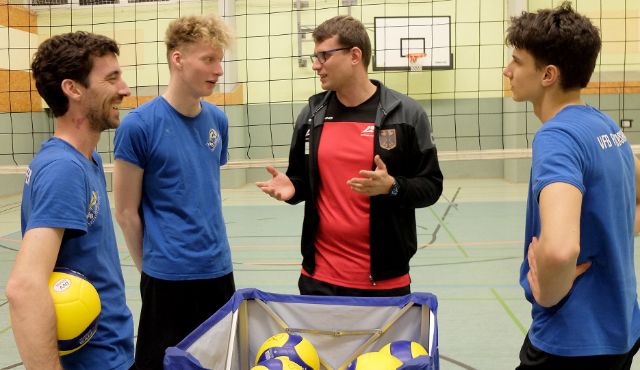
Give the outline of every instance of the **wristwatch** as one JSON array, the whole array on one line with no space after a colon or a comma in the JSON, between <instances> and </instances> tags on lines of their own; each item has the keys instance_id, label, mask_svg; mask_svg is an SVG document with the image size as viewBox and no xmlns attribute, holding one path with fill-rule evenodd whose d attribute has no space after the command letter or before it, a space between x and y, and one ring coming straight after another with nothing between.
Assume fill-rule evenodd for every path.
<instances>
[{"instance_id":1,"label":"wristwatch","mask_svg":"<svg viewBox=\"0 0 640 370\"><path fill-rule=\"evenodd\" d=\"M391 196L397 196L399 191L399 186L398 182L397 182L394 177L394 181L391 187L389 194Z\"/></svg>"}]
</instances>

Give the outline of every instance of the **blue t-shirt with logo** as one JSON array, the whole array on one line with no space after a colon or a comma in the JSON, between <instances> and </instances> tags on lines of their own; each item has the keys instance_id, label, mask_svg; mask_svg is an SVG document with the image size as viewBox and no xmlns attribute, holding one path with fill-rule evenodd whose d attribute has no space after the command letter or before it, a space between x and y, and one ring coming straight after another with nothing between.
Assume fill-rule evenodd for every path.
<instances>
[{"instance_id":1,"label":"blue t-shirt with logo","mask_svg":"<svg viewBox=\"0 0 640 370\"><path fill-rule=\"evenodd\" d=\"M60 358L64 368L84 370L107 369L129 369L133 363L134 355L132 315L126 304L124 284L107 193L101 158L96 152L92 153L93 161L89 160L68 143L54 136L45 142L29 166L25 179L21 212L22 234L33 228L61 228L65 229L56 265L82 273L94 285L100 296L101 306L97 331L92 339L81 349Z\"/></svg>"},{"instance_id":2,"label":"blue t-shirt with logo","mask_svg":"<svg viewBox=\"0 0 640 370\"><path fill-rule=\"evenodd\" d=\"M567 106L550 120L536 133L533 143L533 154L526 223L524 260L521 267L520 282L527 298L532 304L532 324L528 334L533 345L548 353L561 356L583 356L627 353L640 336L640 313L638 305L634 264L634 229L636 192L634 156L623 132L610 118L591 106ZM591 267L577 279L567 296L555 306L548 308L540 307L534 300L527 278L529 267L526 256L529 242L540 233L539 195L544 187L555 182L568 183L583 192L580 225L580 252L577 264L592 261Z\"/></svg>"},{"instance_id":3,"label":"blue t-shirt with logo","mask_svg":"<svg viewBox=\"0 0 640 370\"><path fill-rule=\"evenodd\" d=\"M194 117L184 116L173 108L163 97L158 97L130 112L116 131L114 148L115 158L134 164L144 170L140 209L143 228L142 270L147 274L158 279L171 280L209 279L223 276L232 272L231 256L222 211L220 180L220 167L227 162L228 132L228 120L218 107L203 101L201 113Z\"/></svg>"}]
</instances>

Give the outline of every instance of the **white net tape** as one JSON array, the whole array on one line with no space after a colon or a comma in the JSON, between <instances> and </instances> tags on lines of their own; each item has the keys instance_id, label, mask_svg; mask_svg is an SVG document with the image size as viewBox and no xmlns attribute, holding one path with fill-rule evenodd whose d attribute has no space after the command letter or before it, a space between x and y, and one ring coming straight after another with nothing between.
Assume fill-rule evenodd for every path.
<instances>
[{"instance_id":1,"label":"white net tape","mask_svg":"<svg viewBox=\"0 0 640 370\"><path fill-rule=\"evenodd\" d=\"M455 161L499 160L507 160L531 158L532 154L530 147L520 149L504 149L482 150L456 151L444 151L438 152L438 158L440 162ZM221 169L223 170L258 168L263 168L268 165L272 165L276 167L286 168L288 165L288 158L268 158L264 159L230 161ZM25 172L28 166L24 165L0 165L0 174L21 174ZM105 172L109 173L113 172L113 163L104 163ZM640 154L640 145L631 145L632 149L635 154Z\"/></svg>"},{"instance_id":2,"label":"white net tape","mask_svg":"<svg viewBox=\"0 0 640 370\"><path fill-rule=\"evenodd\" d=\"M527 158L531 157L531 149L507 149L485 150L463 151L443 151L438 153L439 161L474 160L509 159ZM288 163L288 158L268 158L266 159L244 160L230 161L222 168L223 170L234 169L263 168L268 165L272 165L276 167L287 167ZM27 165L0 165L0 174L20 174L26 172ZM105 163L104 168L107 173L113 172L113 163Z\"/></svg>"}]
</instances>

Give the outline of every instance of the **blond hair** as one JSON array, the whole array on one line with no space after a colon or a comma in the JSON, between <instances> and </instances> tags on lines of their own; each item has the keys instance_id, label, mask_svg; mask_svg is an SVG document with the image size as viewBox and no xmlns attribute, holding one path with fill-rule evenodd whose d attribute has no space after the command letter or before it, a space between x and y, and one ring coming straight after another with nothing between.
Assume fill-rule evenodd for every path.
<instances>
[{"instance_id":1,"label":"blond hair","mask_svg":"<svg viewBox=\"0 0 640 370\"><path fill-rule=\"evenodd\" d=\"M213 15L201 15L199 16L187 16L179 18L171 22L168 27L165 34L165 43L167 50L167 56L168 60L172 52L177 49L184 46L202 41L209 44L214 47L218 47L224 49L230 46L232 35L230 29L220 17Z\"/></svg>"}]
</instances>

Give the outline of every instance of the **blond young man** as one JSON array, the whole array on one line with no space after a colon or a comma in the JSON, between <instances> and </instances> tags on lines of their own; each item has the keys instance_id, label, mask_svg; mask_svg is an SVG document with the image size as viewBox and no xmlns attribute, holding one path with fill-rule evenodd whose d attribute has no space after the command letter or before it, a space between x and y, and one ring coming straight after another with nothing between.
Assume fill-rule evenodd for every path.
<instances>
[{"instance_id":1,"label":"blond young man","mask_svg":"<svg viewBox=\"0 0 640 370\"><path fill-rule=\"evenodd\" d=\"M139 370L161 369L165 349L176 344L223 305L235 291L229 244L221 209L220 167L227 162L228 120L219 108L201 99L210 95L223 72L222 65L224 50L232 42L229 30L220 18L212 16L191 16L177 19L168 26L165 40L171 80L165 93L129 113L116 133L114 184L116 218L123 231L128 248L137 267L141 272L141 288L142 304L136 350L136 365Z\"/></svg>"}]
</instances>

